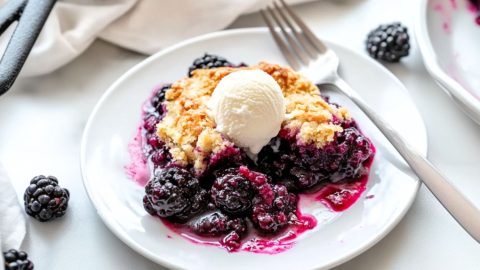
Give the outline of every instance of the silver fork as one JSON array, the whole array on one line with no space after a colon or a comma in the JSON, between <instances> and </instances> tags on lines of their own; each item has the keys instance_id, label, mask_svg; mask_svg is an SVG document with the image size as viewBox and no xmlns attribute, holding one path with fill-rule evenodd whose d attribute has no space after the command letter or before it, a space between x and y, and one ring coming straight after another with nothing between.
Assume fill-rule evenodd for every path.
<instances>
[{"instance_id":1,"label":"silver fork","mask_svg":"<svg viewBox=\"0 0 480 270\"><path fill-rule=\"evenodd\" d=\"M480 211L462 194L424 157L415 149L388 123L373 110L338 74L339 59L334 51L328 48L291 9L284 1L280 0L281 7L274 1L274 10L268 7L260 12L268 27L273 38L291 67L318 84L329 84L353 101L373 122L405 160L420 179L454 218L476 241L480 243ZM274 24L280 27L280 32L275 29Z\"/></svg>"}]
</instances>

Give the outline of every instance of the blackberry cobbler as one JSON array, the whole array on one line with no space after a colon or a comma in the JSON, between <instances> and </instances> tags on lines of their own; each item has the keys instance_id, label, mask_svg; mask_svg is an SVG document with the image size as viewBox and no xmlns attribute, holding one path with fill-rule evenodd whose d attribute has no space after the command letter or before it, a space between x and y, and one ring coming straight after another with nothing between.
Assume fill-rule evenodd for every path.
<instances>
[{"instance_id":1,"label":"blackberry cobbler","mask_svg":"<svg viewBox=\"0 0 480 270\"><path fill-rule=\"evenodd\" d=\"M159 218L171 228L193 241L225 247L230 251L241 250L261 252L263 247L275 251L281 251L291 246L292 240L297 234L313 228L317 222L313 217L301 214L298 204L300 194L321 194L319 200L335 211L345 210L363 193L375 149L370 140L363 135L347 110L323 97L316 85L288 67L262 62L254 66L235 65L223 58L206 54L191 66L186 77L171 84L164 84L155 89L151 97L144 106L143 121L137 140L144 155L142 160L149 168L149 179L145 186L144 207L148 213ZM262 117L262 122L257 122L250 120ZM248 87L254 89L249 92L242 88ZM281 248L272 247L284 244Z\"/></svg>"}]
</instances>

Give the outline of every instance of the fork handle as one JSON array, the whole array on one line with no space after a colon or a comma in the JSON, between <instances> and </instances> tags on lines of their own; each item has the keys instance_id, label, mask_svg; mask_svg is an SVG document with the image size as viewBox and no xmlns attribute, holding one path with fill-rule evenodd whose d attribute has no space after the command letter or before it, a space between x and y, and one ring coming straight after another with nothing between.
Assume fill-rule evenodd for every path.
<instances>
[{"instance_id":1,"label":"fork handle","mask_svg":"<svg viewBox=\"0 0 480 270\"><path fill-rule=\"evenodd\" d=\"M337 78L331 83L335 86L348 97L368 116L405 160L420 179L439 201L455 219L476 241L480 243L480 211L461 193L424 157L416 150L389 124L373 110L370 106L366 104L356 92L342 78Z\"/></svg>"}]
</instances>

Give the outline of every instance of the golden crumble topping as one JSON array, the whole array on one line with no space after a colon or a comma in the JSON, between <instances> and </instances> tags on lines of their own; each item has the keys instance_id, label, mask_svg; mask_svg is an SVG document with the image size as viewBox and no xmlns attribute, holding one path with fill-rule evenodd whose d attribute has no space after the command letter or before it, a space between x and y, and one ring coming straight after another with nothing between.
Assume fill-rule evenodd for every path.
<instances>
[{"instance_id":1,"label":"golden crumble topping","mask_svg":"<svg viewBox=\"0 0 480 270\"><path fill-rule=\"evenodd\" d=\"M166 93L166 105L167 113L157 127L157 134L167 144L174 159L183 164L194 164L195 169L201 171L205 168L204 160L212 154L218 152L228 146L232 146L232 143L215 130L216 125L213 118L208 115L207 104L215 88L222 78L235 71L245 69L260 69L272 76L277 82L281 88L286 102L286 121L281 125L298 133L298 139L305 143L315 143L319 148L333 140L335 132L342 131L341 127L332 123L333 114L340 119L349 119L350 115L345 108L338 108L331 106L321 98L319 90L311 81L292 70L291 68L265 62L260 62L259 64L249 67L232 68L226 67L211 69L201 69L193 71L192 77L176 81Z\"/></svg>"}]
</instances>

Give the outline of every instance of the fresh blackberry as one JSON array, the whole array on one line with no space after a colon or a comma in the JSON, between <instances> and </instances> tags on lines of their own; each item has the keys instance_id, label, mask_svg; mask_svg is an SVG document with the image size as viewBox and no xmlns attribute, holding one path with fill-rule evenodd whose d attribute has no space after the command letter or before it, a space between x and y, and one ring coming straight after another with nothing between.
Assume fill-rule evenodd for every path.
<instances>
[{"instance_id":1,"label":"fresh blackberry","mask_svg":"<svg viewBox=\"0 0 480 270\"><path fill-rule=\"evenodd\" d=\"M238 173L238 169L234 168L230 168L222 172L222 176L216 178L211 189L211 197L216 206L222 210L230 214L241 214L251 209L252 199L254 195L252 186L249 180L242 175Z\"/></svg>"},{"instance_id":2,"label":"fresh blackberry","mask_svg":"<svg viewBox=\"0 0 480 270\"><path fill-rule=\"evenodd\" d=\"M247 167L241 166L239 172L252 182L252 184L256 190L256 194L252 201L251 219L254 225L261 231L267 233L275 233L286 227L289 223L295 221L297 218L295 214L297 198L294 194L289 192L285 186L277 184L271 184L267 176L261 173L249 170Z\"/></svg>"},{"instance_id":3,"label":"fresh blackberry","mask_svg":"<svg viewBox=\"0 0 480 270\"><path fill-rule=\"evenodd\" d=\"M205 53L205 55L201 57L194 60L193 64L189 68L188 75L190 78L193 74L192 75L193 70L200 69L208 69L222 67L231 67L235 66L224 58L219 56Z\"/></svg>"},{"instance_id":4,"label":"fresh blackberry","mask_svg":"<svg viewBox=\"0 0 480 270\"><path fill-rule=\"evenodd\" d=\"M24 205L27 214L42 222L48 221L63 216L67 210L69 198L70 195L68 190L59 186L57 177L51 176L47 177L40 175L33 178L30 183L24 194Z\"/></svg>"},{"instance_id":5,"label":"fresh blackberry","mask_svg":"<svg viewBox=\"0 0 480 270\"><path fill-rule=\"evenodd\" d=\"M28 261L28 256L25 252L12 249L8 251L3 253L5 264L5 270L30 270L34 269L34 267L33 263L29 260Z\"/></svg>"},{"instance_id":6,"label":"fresh blackberry","mask_svg":"<svg viewBox=\"0 0 480 270\"><path fill-rule=\"evenodd\" d=\"M388 62L398 62L403 57L408 56L410 47L408 29L399 23L393 23L391 24L384 24L371 31L368 35L366 43L367 50L371 57Z\"/></svg>"},{"instance_id":7,"label":"fresh blackberry","mask_svg":"<svg viewBox=\"0 0 480 270\"><path fill-rule=\"evenodd\" d=\"M145 210L152 215L163 217L177 218L183 221L191 215L195 214L201 210L206 202L207 192L200 188L198 179L191 174L188 170L177 167L170 167L156 170L154 176L146 185L145 190L146 194L143 199Z\"/></svg>"},{"instance_id":8,"label":"fresh blackberry","mask_svg":"<svg viewBox=\"0 0 480 270\"><path fill-rule=\"evenodd\" d=\"M167 90L171 88L171 84L167 84L163 85L155 90L154 96L151 99L151 104L154 109L160 114L162 114L164 110L163 109L163 103L165 100L165 94Z\"/></svg>"}]
</instances>

